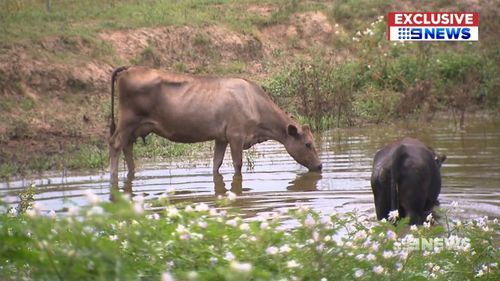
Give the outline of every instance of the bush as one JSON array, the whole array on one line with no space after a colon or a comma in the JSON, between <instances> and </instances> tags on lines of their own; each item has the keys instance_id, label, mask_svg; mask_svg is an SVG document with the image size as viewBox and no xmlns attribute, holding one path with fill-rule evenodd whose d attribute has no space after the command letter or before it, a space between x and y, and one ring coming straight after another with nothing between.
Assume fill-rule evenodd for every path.
<instances>
[{"instance_id":1,"label":"bush","mask_svg":"<svg viewBox=\"0 0 500 281\"><path fill-rule=\"evenodd\" d=\"M405 219L395 226L387 222L377 222L363 214L325 215L302 207L280 215L276 214L251 220L244 220L236 210L223 210L210 207L203 203L194 205L166 205L168 194L158 201L145 203L143 197L137 195L132 202L114 193L115 203L100 203L97 195L87 191L88 198L92 205L82 208L72 207L63 215L41 213L39 204L27 204L26 210L1 206L0 221L0 279L5 280L159 280L163 274L163 280L276 280L286 279L309 280L338 280L358 278L366 280L392 279L399 280L469 280L479 276L493 281L500 272L497 264L500 257L496 244L500 228L497 220L482 218L470 221L448 220L443 224L431 227L428 221L424 226L407 228ZM144 203L156 211L144 213ZM434 241L455 241L445 245ZM422 241L431 242L423 246ZM283 214L289 219L283 221Z\"/></svg>"}]
</instances>

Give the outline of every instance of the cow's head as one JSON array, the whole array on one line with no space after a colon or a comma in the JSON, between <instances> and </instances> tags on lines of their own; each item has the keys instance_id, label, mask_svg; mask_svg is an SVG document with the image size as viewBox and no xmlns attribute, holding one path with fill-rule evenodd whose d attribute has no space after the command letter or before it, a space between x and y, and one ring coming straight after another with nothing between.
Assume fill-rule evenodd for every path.
<instances>
[{"instance_id":1,"label":"cow's head","mask_svg":"<svg viewBox=\"0 0 500 281\"><path fill-rule=\"evenodd\" d=\"M317 152L314 145L314 141L312 133L308 125L304 125L302 128L297 124L289 124L287 127L287 137L284 145L288 153L300 164L306 167L311 171L321 171L322 165Z\"/></svg>"}]
</instances>

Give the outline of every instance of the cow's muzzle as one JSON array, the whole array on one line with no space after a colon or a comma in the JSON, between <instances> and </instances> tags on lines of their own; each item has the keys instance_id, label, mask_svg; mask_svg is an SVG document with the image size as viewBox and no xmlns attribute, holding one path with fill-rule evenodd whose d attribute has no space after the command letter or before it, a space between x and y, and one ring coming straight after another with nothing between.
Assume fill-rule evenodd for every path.
<instances>
[{"instance_id":1,"label":"cow's muzzle","mask_svg":"<svg viewBox=\"0 0 500 281\"><path fill-rule=\"evenodd\" d=\"M322 164L319 164L319 165L315 167L309 168L309 171L314 172L321 172L322 170L322 166L323 168Z\"/></svg>"}]
</instances>

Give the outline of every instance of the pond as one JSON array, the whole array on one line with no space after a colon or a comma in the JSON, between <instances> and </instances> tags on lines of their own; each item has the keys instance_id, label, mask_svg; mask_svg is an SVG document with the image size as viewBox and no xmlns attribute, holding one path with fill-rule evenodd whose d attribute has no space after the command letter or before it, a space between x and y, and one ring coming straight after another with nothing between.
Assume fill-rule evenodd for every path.
<instances>
[{"instance_id":1,"label":"pond","mask_svg":"<svg viewBox=\"0 0 500 281\"><path fill-rule=\"evenodd\" d=\"M176 161L138 161L136 177L131 181L125 180L124 164L120 174L122 181L120 188L151 200L167 192L171 202L204 202L212 206L218 195L224 194L229 190L240 195L233 205L239 208L247 218L268 212L282 211L302 205L311 207L325 213L357 211L374 214L374 206L370 183L372 159L375 152L385 144L404 136L411 136L419 139L448 157L441 170L442 178L441 207L447 207L456 200L460 208L452 215L463 218L481 216L500 217L500 118L475 117L467 120L465 128L461 130L456 127L453 119L439 119L430 124L412 122L395 124L372 125L360 128L335 129L323 132L316 137L323 165L323 173L310 173L294 161L280 144L270 141L256 145L244 154L243 178L233 178L232 163L228 152L221 168L222 178L212 176L212 150L206 145L208 151L195 159L183 159ZM0 196L13 204L17 204L19 193L31 184L35 184L35 200L46 210L64 211L68 206L88 204L84 191L90 189L104 200L110 200L109 174L104 171L88 175L63 175L55 173L36 179L0 183Z\"/></svg>"}]
</instances>

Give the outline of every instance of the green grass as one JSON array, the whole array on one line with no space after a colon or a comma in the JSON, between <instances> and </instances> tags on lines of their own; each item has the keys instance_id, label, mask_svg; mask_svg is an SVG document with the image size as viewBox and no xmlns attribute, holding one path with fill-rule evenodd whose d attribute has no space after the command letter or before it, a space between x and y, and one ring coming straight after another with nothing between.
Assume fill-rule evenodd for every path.
<instances>
[{"instance_id":1,"label":"green grass","mask_svg":"<svg viewBox=\"0 0 500 281\"><path fill-rule=\"evenodd\" d=\"M23 194L21 206L9 208L2 204L0 218L0 280L139 280L251 280L383 280L387 279L396 280L497 280L500 273L497 263L500 259L498 240L500 232L498 221L481 218L469 221L449 220L446 216L441 225L408 228L403 220L396 226L386 222L377 222L365 215L355 213L326 215L301 207L280 215L259 218L251 221L243 220L237 210L227 208L228 200L216 203L225 207L217 209L203 204L181 206L168 204L168 195L157 201L145 203L154 206L157 213L144 212L144 199L136 196L132 203L116 195L117 203L98 203L95 195L87 193L92 205L83 208L71 207L65 215L42 213L37 205L31 203L32 193ZM456 245L435 244L422 247L418 242L441 241L445 238L456 239ZM286 217L287 227L282 225Z\"/></svg>"},{"instance_id":2,"label":"green grass","mask_svg":"<svg viewBox=\"0 0 500 281\"><path fill-rule=\"evenodd\" d=\"M0 41L4 43L26 38L37 39L53 35L94 35L101 30L134 28L164 25L187 25L222 24L237 31L248 32L255 31L255 24L275 23L287 20L289 14L297 10L317 9L319 4L311 3L303 3L299 1L275 0L265 2L253 0L220 0L216 1L202 0L175 1L167 0L138 0L108 1L88 0L76 1L52 0L52 8L50 13L46 10L45 1L0 1ZM258 16L246 12L246 7L251 4L265 4L276 5L278 8L276 12L269 16Z\"/></svg>"}]
</instances>

